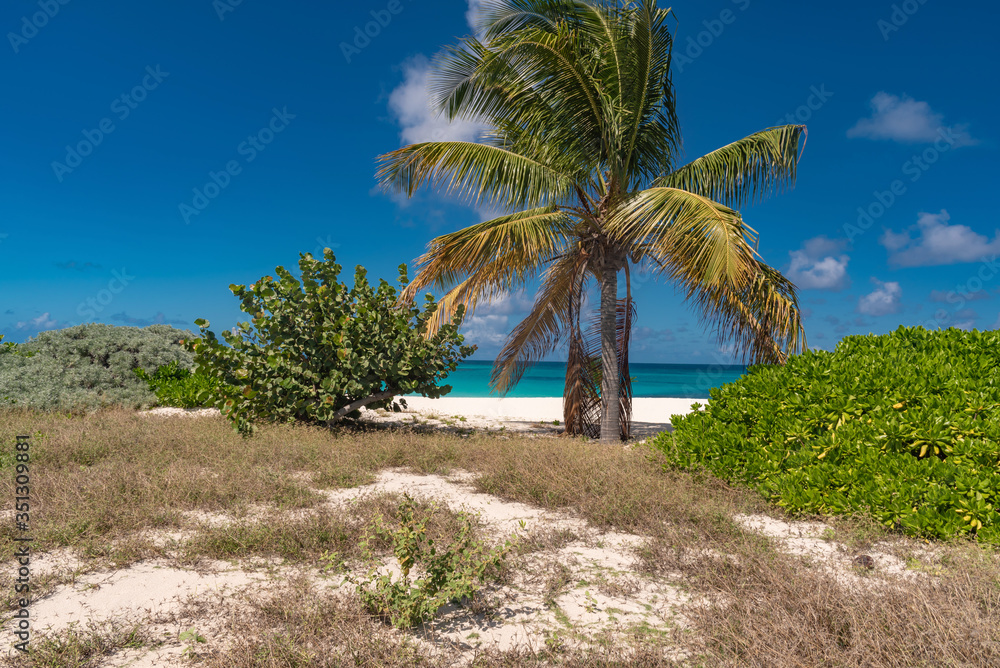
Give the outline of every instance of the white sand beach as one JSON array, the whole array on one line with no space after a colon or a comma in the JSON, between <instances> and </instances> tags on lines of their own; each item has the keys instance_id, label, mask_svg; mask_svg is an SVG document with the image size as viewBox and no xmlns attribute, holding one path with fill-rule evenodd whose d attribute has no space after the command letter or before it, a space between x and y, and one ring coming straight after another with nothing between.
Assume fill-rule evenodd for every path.
<instances>
[{"instance_id":1,"label":"white sand beach","mask_svg":"<svg viewBox=\"0 0 1000 668\"><path fill-rule=\"evenodd\" d=\"M532 425L544 422L550 425L563 419L562 397L513 397L509 398L487 397L443 397L436 399L418 396L404 397L408 409L427 415L459 416L515 430L525 430ZM689 414L693 403L707 404L707 399L666 398L651 398L642 397L633 399L633 433L639 437L645 437L670 428L671 416Z\"/></svg>"},{"instance_id":2,"label":"white sand beach","mask_svg":"<svg viewBox=\"0 0 1000 668\"><path fill-rule=\"evenodd\" d=\"M562 432L562 397L444 397L435 399L419 396L405 396L406 408L402 413L362 410L365 419L373 422L405 424L418 422L434 427L451 427L490 430L505 429L512 432L553 435ZM671 428L672 416L690 413L694 403L707 404L707 399L669 398L651 398L642 397L633 399L632 433L634 438L643 439ZM158 407L141 413L148 415L197 417L217 415L217 409L189 409Z\"/></svg>"},{"instance_id":3,"label":"white sand beach","mask_svg":"<svg viewBox=\"0 0 1000 668\"><path fill-rule=\"evenodd\" d=\"M442 397L437 399L415 396L405 397L409 408L420 411L435 411L440 413L516 420L552 422L563 418L563 397L512 397L508 398L488 397ZM691 405L696 402L706 404L708 399L662 398L641 398L633 398L633 420L637 422L660 423L670 423L670 415L691 413Z\"/></svg>"}]
</instances>

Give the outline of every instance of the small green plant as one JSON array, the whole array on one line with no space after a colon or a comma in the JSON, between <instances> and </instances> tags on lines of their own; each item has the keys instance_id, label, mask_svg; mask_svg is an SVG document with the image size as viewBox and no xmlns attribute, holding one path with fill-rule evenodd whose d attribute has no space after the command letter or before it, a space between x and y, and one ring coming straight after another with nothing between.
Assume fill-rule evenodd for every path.
<instances>
[{"instance_id":1,"label":"small green plant","mask_svg":"<svg viewBox=\"0 0 1000 668\"><path fill-rule=\"evenodd\" d=\"M551 655L559 655L566 651L566 645L559 630L552 631L548 630L543 630L544 644L547 653Z\"/></svg>"},{"instance_id":2,"label":"small green plant","mask_svg":"<svg viewBox=\"0 0 1000 668\"><path fill-rule=\"evenodd\" d=\"M181 642L188 643L188 646L183 650L183 655L187 656L196 654L196 650L197 644L207 643L207 639L195 629L192 628L179 634L178 638Z\"/></svg>"},{"instance_id":3,"label":"small green plant","mask_svg":"<svg viewBox=\"0 0 1000 668\"><path fill-rule=\"evenodd\" d=\"M338 552L325 551L320 555L321 568L321 572L326 573L331 571L336 572L342 570L344 567L344 561Z\"/></svg>"},{"instance_id":4,"label":"small green plant","mask_svg":"<svg viewBox=\"0 0 1000 668\"><path fill-rule=\"evenodd\" d=\"M133 371L139 378L147 382L150 390L154 392L161 405L185 408L195 408L213 405L215 392L212 379L206 374L198 370L193 371L182 366L176 360L158 367L152 374L139 367Z\"/></svg>"},{"instance_id":5,"label":"small green plant","mask_svg":"<svg viewBox=\"0 0 1000 668\"><path fill-rule=\"evenodd\" d=\"M461 526L455 539L442 550L427 535L428 514L418 515L413 499L407 495L399 507L400 527L393 531L386 527L381 516L377 516L370 533L362 543L367 551L372 538L391 542L402 576L394 580L390 574L379 575L374 565L361 582L349 576L345 581L356 585L362 602L369 612L389 622L397 628L408 628L429 621L443 605L451 601L471 600L477 595L480 585L490 572L498 571L510 547L509 541L499 547L490 549L475 538L471 520L464 512L459 515ZM422 573L422 577L410 577L415 570Z\"/></svg>"}]
</instances>

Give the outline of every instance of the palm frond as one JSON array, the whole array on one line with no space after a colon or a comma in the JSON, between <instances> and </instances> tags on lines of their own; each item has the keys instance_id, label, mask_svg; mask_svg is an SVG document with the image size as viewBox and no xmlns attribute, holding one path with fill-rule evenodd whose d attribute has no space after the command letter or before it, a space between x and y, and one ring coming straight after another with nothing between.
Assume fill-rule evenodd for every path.
<instances>
[{"instance_id":1,"label":"palm frond","mask_svg":"<svg viewBox=\"0 0 1000 668\"><path fill-rule=\"evenodd\" d=\"M381 166L376 176L383 188L412 195L418 188L426 183L441 187L444 191L477 206L485 204L507 210L539 207L561 200L571 193L574 185L571 178L538 161L499 147L470 142L429 142L410 145L380 156Z\"/></svg>"},{"instance_id":2,"label":"palm frond","mask_svg":"<svg viewBox=\"0 0 1000 668\"><path fill-rule=\"evenodd\" d=\"M555 350L570 318L573 301L587 266L588 259L579 246L572 246L547 268L531 311L528 316L511 331L495 362L491 376L491 387L504 395L518 382L529 367Z\"/></svg>"},{"instance_id":3,"label":"palm frond","mask_svg":"<svg viewBox=\"0 0 1000 668\"><path fill-rule=\"evenodd\" d=\"M776 270L760 262L755 270L753 279L742 289L733 289L728 286L718 285L703 289L689 289L688 294L701 312L703 320L714 325L720 344L734 346L734 352L746 363L783 364L789 355L805 351L806 339L794 285Z\"/></svg>"},{"instance_id":4,"label":"palm frond","mask_svg":"<svg viewBox=\"0 0 1000 668\"><path fill-rule=\"evenodd\" d=\"M800 141L806 137L806 127L799 125L789 125L763 130L705 155L657 180L655 186L676 188L696 193L736 209L757 202L767 195L794 185L800 152Z\"/></svg>"},{"instance_id":5,"label":"palm frond","mask_svg":"<svg viewBox=\"0 0 1000 668\"><path fill-rule=\"evenodd\" d=\"M419 292L431 287L449 291L439 300L437 310L428 322L427 336L431 335L452 318L460 304L466 307L466 316L472 316L478 304L520 287L552 259L564 251L574 222L564 213L553 207L544 207L506 215L435 238L429 245L429 251L417 260L417 275L401 292L400 301L412 302Z\"/></svg>"},{"instance_id":6,"label":"palm frond","mask_svg":"<svg viewBox=\"0 0 1000 668\"><path fill-rule=\"evenodd\" d=\"M488 39L494 39L529 28L556 30L560 22L575 21L577 12L588 9L591 4L577 0L487 0L483 5L478 24L474 27L485 34Z\"/></svg>"},{"instance_id":7,"label":"palm frond","mask_svg":"<svg viewBox=\"0 0 1000 668\"><path fill-rule=\"evenodd\" d=\"M600 434L600 419L602 407L600 395L600 358L595 356L589 348L581 326L582 302L585 284L585 274L581 271L569 297L568 317L565 326L568 336L567 366L563 400L563 412L564 432L568 435L585 435L591 438L598 438Z\"/></svg>"},{"instance_id":8,"label":"palm frond","mask_svg":"<svg viewBox=\"0 0 1000 668\"><path fill-rule=\"evenodd\" d=\"M611 218L607 230L625 247L632 249L642 248L643 252L654 257L671 278L709 284L724 283L741 286L748 280L757 258L752 242L754 232L745 226L737 212L703 196L674 188L649 188L624 201Z\"/></svg>"},{"instance_id":9,"label":"palm frond","mask_svg":"<svg viewBox=\"0 0 1000 668\"><path fill-rule=\"evenodd\" d=\"M680 145L680 136L670 75L670 67L673 38L665 22L671 10L658 10L655 2L644 0L634 9L630 35L631 47L627 51L625 83L621 95L627 114L624 125L626 133L623 137L621 166L628 189L654 175L656 169L664 171L672 164L673 157Z\"/></svg>"}]
</instances>

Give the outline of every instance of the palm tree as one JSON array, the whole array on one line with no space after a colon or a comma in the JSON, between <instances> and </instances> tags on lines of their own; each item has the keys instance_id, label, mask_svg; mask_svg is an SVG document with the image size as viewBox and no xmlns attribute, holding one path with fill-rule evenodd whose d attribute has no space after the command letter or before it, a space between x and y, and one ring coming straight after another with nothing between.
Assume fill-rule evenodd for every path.
<instances>
[{"instance_id":1,"label":"palm tree","mask_svg":"<svg viewBox=\"0 0 1000 668\"><path fill-rule=\"evenodd\" d=\"M748 363L780 363L806 345L793 284L763 262L756 251L756 232L744 224L736 209L793 184L805 126L790 125L762 130L682 166L676 161L682 144L670 71L673 38L667 23L673 12L658 8L655 0L615 3L580 0L500 0L491 4L480 28L482 37L466 37L439 57L430 89L433 103L451 119L474 119L489 127L479 142L439 141L413 144L380 156L379 180L384 188L410 194L426 183L471 202L501 210L503 216L433 239L403 297L409 300L428 286L444 291L429 331L449 320L461 303L470 316L477 305L523 287L541 274L541 284L531 312L510 334L493 368L492 387L504 393L516 384L528 366L554 350L566 334L578 340L581 299L591 278L600 285L599 328L600 439L610 441L621 435L620 393L627 375L627 325L622 337L622 315L632 311L631 301L618 299L618 274L632 263L646 263L679 286L723 342L730 342ZM585 354L568 368L567 390L589 360Z\"/></svg>"}]
</instances>

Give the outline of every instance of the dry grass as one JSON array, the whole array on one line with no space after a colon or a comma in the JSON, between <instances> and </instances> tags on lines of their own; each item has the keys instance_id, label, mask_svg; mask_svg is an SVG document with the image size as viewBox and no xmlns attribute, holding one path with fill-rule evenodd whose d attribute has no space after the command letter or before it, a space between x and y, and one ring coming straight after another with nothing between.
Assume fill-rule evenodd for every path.
<instances>
[{"instance_id":1,"label":"dry grass","mask_svg":"<svg viewBox=\"0 0 1000 668\"><path fill-rule=\"evenodd\" d=\"M451 665L442 657L438 656L421 635L414 639L394 632L388 627L375 621L353 600L339 595L319 593L308 580L292 580L281 590L229 607L227 635L237 639L232 647L205 653L201 658L209 668L286 668L293 666L328 668L347 665L396 667L422 666L433 667ZM580 668L595 668L607 666L676 666L651 649L638 645L628 649L603 648L586 651L542 651L481 652L474 658L471 665L478 668L499 668L558 664Z\"/></svg>"},{"instance_id":2,"label":"dry grass","mask_svg":"<svg viewBox=\"0 0 1000 668\"><path fill-rule=\"evenodd\" d=\"M31 666L33 668L86 668L102 657L109 656L123 649L151 646L153 642L148 632L141 625L133 623L123 623L112 620L100 623L90 623L83 628L71 627L59 633L50 635L34 643L30 657L23 655L10 663L15 668Z\"/></svg>"},{"instance_id":3,"label":"dry grass","mask_svg":"<svg viewBox=\"0 0 1000 668\"><path fill-rule=\"evenodd\" d=\"M734 521L734 513L780 514L749 492L730 488L709 476L665 471L652 452L568 439L539 439L500 435L419 434L404 430L346 430L335 433L313 428L271 425L245 441L219 419L155 419L120 410L75 417L8 410L0 414L0 442L12 445L16 434L32 434L33 552L70 547L92 567L117 566L164 553L154 542L141 538L143 530L196 530L183 549L183 559L265 557L317 564L325 553L357 558L358 542L375 513L392 520L398 498L374 497L342 514L320 506L324 496L309 488L330 489L370 483L380 469L397 466L442 475L456 468L475 472L478 491L547 508L572 511L598 529L614 529L650 537L637 555L645 572L682 582L699 603L685 610L691 631L669 643L683 643L692 657L682 665L731 666L1000 666L1000 560L996 552L968 543L930 545L936 556L921 556L926 577L899 578L880 588L849 587L821 568L811 567ZM234 649L200 657L208 666L438 665L427 646L411 642L362 613L355 600L309 595L305 583L292 582L277 596L256 599L230 617ZM660 647L638 632L632 645L582 651L564 649L558 641L530 652L481 653L473 664L486 667L557 664L566 666L673 665ZM90 649L143 641L127 629L95 630L46 645L47 657L82 656ZM861 518L831 522L837 540L857 550L892 536ZM576 536L558 531L533 533L522 544L521 555L561 547ZM228 526L192 526L189 512L223 513L235 519ZM8 521L0 525L0 559L10 562L15 532ZM456 517L443 511L432 529L444 537L454 530ZM0 475L0 498L13 498L12 475ZM919 556L915 543L898 541L897 554ZM6 604L10 606L10 568L0 574ZM602 584L614 591L627 591L633 584L625 580ZM562 584L556 571L550 573L554 599ZM39 665L87 665L48 659ZM266 522L254 513L264 507Z\"/></svg>"}]
</instances>

